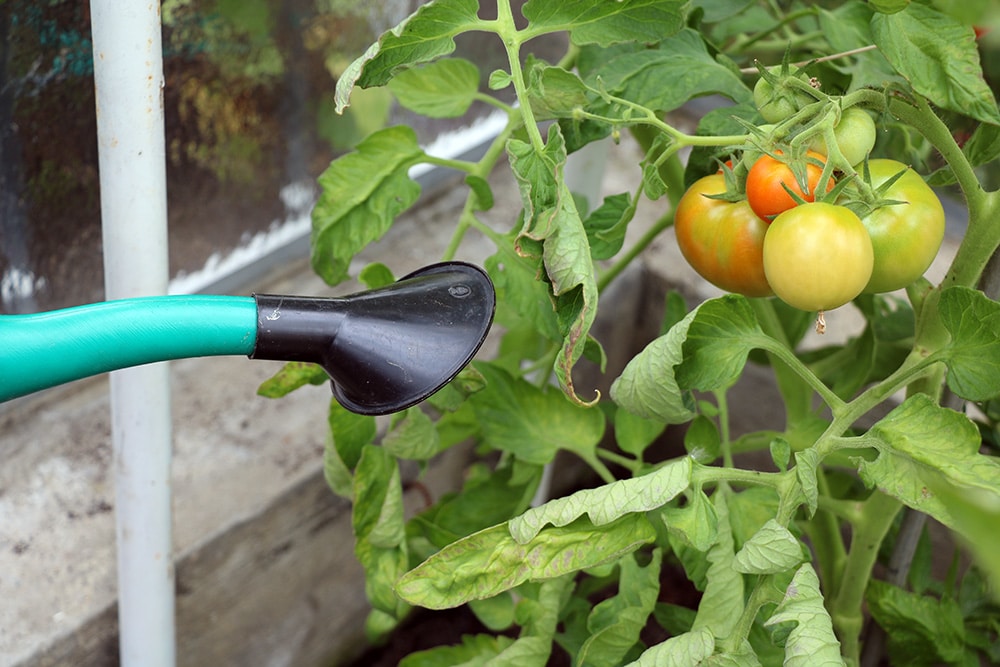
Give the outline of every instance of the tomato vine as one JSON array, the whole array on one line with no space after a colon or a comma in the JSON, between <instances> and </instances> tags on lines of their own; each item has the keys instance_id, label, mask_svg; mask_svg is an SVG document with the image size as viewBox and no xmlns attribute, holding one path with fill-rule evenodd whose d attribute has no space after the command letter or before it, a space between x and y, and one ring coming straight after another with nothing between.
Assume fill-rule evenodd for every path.
<instances>
[{"instance_id":1,"label":"tomato vine","mask_svg":"<svg viewBox=\"0 0 1000 667\"><path fill-rule=\"evenodd\" d=\"M930 516L970 541L979 566L967 573L968 587L1000 573L1000 562L977 532L996 520L1000 466L969 416L942 403L946 393L983 406L1000 394L1000 305L976 288L1000 243L1000 193L983 188L975 167L1000 157L1000 109L982 74L972 27L930 4L845 1L817 7L771 2L696 3L529 0L517 22L510 0L498 0L496 19L483 19L472 0L439 0L425 4L357 60L337 83L338 107L347 106L352 88L390 85L419 111L421 95L434 95L433 113L458 117L483 98L506 116L506 125L476 163L429 156L410 135L386 128L398 140L391 151L364 141L353 154L399 166L379 183L354 175L366 201L321 201L314 212L314 266L325 277L342 278L350 259L396 218L370 202L398 198L411 165L424 162L461 171L470 189L442 258L457 257L468 232L482 233L497 248L485 265L500 290L500 356L467 369L444 397L392 421L392 455L379 450L375 427L330 407L333 437L325 455L332 486L387 524L386 530L355 535L374 611L369 623L377 635L391 630L415 604L434 609L468 604L491 628L517 628L516 639L487 637L460 650L464 659L542 665L557 646L579 664L787 664L805 654L816 664L861 664L866 624L878 623L888 633L890 658L900 665L916 657L957 664L981 653L1000 661L976 615L952 619L974 638L955 646L939 633L954 592L876 582L873 573L903 507ZM694 304L669 299L662 334L630 360L611 385L610 398L581 399L572 369L584 355L601 365L606 358L590 327L609 286L673 225L680 248L705 279L735 293ZM906 244L881 242L872 216L892 211L910 169L884 175L886 157L910 166L892 140L897 136L940 158L931 182L958 184L970 219L944 280L934 286L921 276L929 260L922 254L885 282L869 283L880 262L908 263ZM470 439L489 454L462 491L406 522L390 479L368 473L358 450L390 467L427 449L428 438L441 450ZM642 151L641 176L630 190L607 198L594 212L581 210L564 177L567 159L589 142L633 136ZM793 175L788 210L756 219L772 269L763 288L746 289L749 263L733 227L711 221L712 209L728 224L757 186L746 175L762 156L782 157ZM734 436L735 386L751 361L769 370L784 404L784 423ZM491 92L455 85L450 68L476 66L452 57L455 36L470 31L502 44L507 66L481 75ZM855 308L865 323L861 334L818 350L801 345L813 316L795 309ZM594 472L602 484L530 506L559 451L571 452ZM478 215L493 202L489 176L505 156L519 188L522 212L512 230L493 228ZM678 564L702 593L697 610L658 607L650 592L668 561ZM694 134L677 129L672 113L709 93L728 100L702 117ZM685 455L658 461L651 446L668 425L686 424ZM563 59L551 64L525 54L528 41L559 33L570 43ZM642 199L664 200L660 217L633 240L625 235ZM979 133L960 147L947 123L956 116L974 120ZM770 452L772 470L741 467L743 452ZM647 623L656 623L672 638L648 647L640 635ZM929 628L908 646L894 640L912 627ZM419 657L444 666L451 654L442 648ZM611 597L595 606L587 595L606 584ZM821 213L850 231L827 225L808 227ZM509 87L517 103L500 102L491 95ZM819 178L796 190L810 164ZM913 233L900 226L887 235L893 239ZM819 146L823 160L806 155Z\"/></svg>"}]
</instances>

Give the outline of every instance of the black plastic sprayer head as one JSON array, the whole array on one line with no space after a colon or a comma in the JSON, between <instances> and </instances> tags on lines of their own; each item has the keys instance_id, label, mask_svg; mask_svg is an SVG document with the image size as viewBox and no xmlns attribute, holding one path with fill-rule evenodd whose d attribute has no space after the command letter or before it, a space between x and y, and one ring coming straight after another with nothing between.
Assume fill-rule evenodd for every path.
<instances>
[{"instance_id":1,"label":"black plastic sprayer head","mask_svg":"<svg viewBox=\"0 0 1000 667\"><path fill-rule=\"evenodd\" d=\"M492 322L495 305L494 287L485 272L469 263L449 262L427 266L388 286L339 298L322 298L257 295L257 337L252 359L317 362L329 374L335 398L347 409L362 414L384 414L403 410L425 399L449 382L472 359L484 340Z\"/></svg>"}]
</instances>

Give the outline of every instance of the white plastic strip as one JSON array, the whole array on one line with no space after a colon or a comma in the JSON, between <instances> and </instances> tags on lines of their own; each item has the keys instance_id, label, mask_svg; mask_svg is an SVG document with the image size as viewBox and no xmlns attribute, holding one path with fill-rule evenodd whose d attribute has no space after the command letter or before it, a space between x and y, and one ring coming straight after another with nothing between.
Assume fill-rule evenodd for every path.
<instances>
[{"instance_id":1,"label":"white plastic strip","mask_svg":"<svg viewBox=\"0 0 1000 667\"><path fill-rule=\"evenodd\" d=\"M134 0L90 0L94 54L106 299L166 294L168 274L165 160L160 4ZM115 475L121 663L126 666L171 667L175 664L174 582L171 522L171 421L169 375L164 363L117 371L111 374L111 401Z\"/></svg>"}]
</instances>

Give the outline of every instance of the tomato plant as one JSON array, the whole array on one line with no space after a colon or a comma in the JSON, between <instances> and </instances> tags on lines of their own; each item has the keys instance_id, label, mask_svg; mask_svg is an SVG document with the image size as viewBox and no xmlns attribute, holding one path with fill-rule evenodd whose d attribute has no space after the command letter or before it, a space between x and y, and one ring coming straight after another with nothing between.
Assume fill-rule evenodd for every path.
<instances>
[{"instance_id":1,"label":"tomato plant","mask_svg":"<svg viewBox=\"0 0 1000 667\"><path fill-rule=\"evenodd\" d=\"M845 207L818 202L797 206L777 216L769 227L763 245L763 259L765 274L776 295L790 305L805 311L820 311L838 308L858 296L870 281L874 259L872 241L858 216Z\"/></svg>"},{"instance_id":2,"label":"tomato plant","mask_svg":"<svg viewBox=\"0 0 1000 667\"><path fill-rule=\"evenodd\" d=\"M355 87L387 86L412 113L461 118L476 101L495 107L503 126L481 157L471 160L436 156L406 125L381 129L329 165L313 215L313 268L332 285L347 278L354 259L419 198L411 167L425 163L459 171L469 188L441 258L461 256L467 236L480 235L495 248L485 265L498 287L498 358L478 362L424 408L412 408L380 427L331 403L324 471L332 489L354 502L355 552L365 571L370 634L383 637L417 606L436 609L465 606L494 632L419 653L400 664L544 665L556 651L574 665L724 664L745 666L999 663L997 605L991 587L1000 575L1000 466L964 408L973 403L992 416L1000 387L1000 303L984 291L1000 239L1000 193L981 182L976 168L1000 159L1000 109L983 73L972 24L985 25L979 2L950 11L945 3L845 0L820 3L529 0L517 20L510 0L497 0L495 14L469 0L436 0L381 36L337 81L336 104L343 111ZM785 207L765 231L760 260L778 297L670 298L660 335L609 376L610 396L584 393L572 372L580 359L606 360L591 327L610 286L675 224L678 243L707 279L746 293L759 234L744 203L706 198L699 192L758 194L746 168L762 152L802 155L818 135L828 144L827 170L838 175L834 199ZM634 182L585 215L564 177L570 154L603 137L624 144L633 136L642 155ZM470 442L476 460L462 488L422 510L406 509L399 466L427 467L438 452ZM941 214L918 181L924 178L962 193L969 218L944 279L936 286L918 279L940 244ZM811 310L840 307L856 314L860 328L821 346L803 343ZM555 494L544 482L558 453L574 456L599 479L598 485ZM503 163L517 183L520 213L501 225L480 214L493 204L491 179ZM890 184L897 165L865 160L871 126L851 109L872 115L894 140L879 143L886 157L909 164L895 146L927 159ZM689 609L662 602L658 594L664 568L677 568L701 593ZM468 32L503 48L505 63L476 63L453 56L455 37ZM780 396L779 415L765 414L760 393L740 391L749 359ZM926 547L924 522L929 517L946 527L965 560ZM527 43L552 35L570 47L552 63L525 52ZM670 425L686 425L678 453L652 447ZM639 203L658 208L659 217L636 229ZM910 284L904 297L857 293ZM707 94L726 101L711 110L688 103ZM961 147L948 124L977 128ZM679 111L698 114L697 129L685 131ZM730 157L734 168L715 174Z\"/></svg>"},{"instance_id":3,"label":"tomato plant","mask_svg":"<svg viewBox=\"0 0 1000 667\"><path fill-rule=\"evenodd\" d=\"M872 187L878 190L895 176L899 178L878 193L888 203L873 210L862 219L871 239L875 254L874 270L865 292L886 292L904 288L922 276L937 255L945 233L945 215L941 202L935 193L917 173L898 161L886 159L875 159L868 163Z\"/></svg>"},{"instance_id":4,"label":"tomato plant","mask_svg":"<svg viewBox=\"0 0 1000 667\"><path fill-rule=\"evenodd\" d=\"M705 279L724 290L752 297L770 296L772 291L764 274L763 257L764 234L768 226L751 209L746 200L731 202L711 197L725 194L725 178L720 174L705 176L690 187L678 203L674 221L677 243L687 261Z\"/></svg>"},{"instance_id":5,"label":"tomato plant","mask_svg":"<svg viewBox=\"0 0 1000 667\"><path fill-rule=\"evenodd\" d=\"M800 203L796 198L806 202L814 202L823 172L822 163L822 156L814 152L809 152L803 160L791 161L783 161L780 151L775 158L770 155L763 155L756 160L750 169L746 179L746 194L749 205L756 214L763 219L770 220L775 216L796 206ZM828 180L826 190L831 190L834 186L832 180Z\"/></svg>"}]
</instances>

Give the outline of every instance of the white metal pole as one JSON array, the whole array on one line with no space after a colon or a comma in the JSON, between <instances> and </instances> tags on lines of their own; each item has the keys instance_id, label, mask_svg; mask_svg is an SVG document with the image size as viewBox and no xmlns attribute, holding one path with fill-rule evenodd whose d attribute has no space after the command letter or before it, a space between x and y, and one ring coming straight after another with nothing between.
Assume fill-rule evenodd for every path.
<instances>
[{"instance_id":1,"label":"white metal pole","mask_svg":"<svg viewBox=\"0 0 1000 667\"><path fill-rule=\"evenodd\" d=\"M134 0L91 0L106 293L108 300L166 293L168 280L167 222L160 3ZM170 481L172 449L169 375L166 363L159 363L111 373L111 401L115 478L121 663L126 666L172 667L176 661Z\"/></svg>"}]
</instances>

